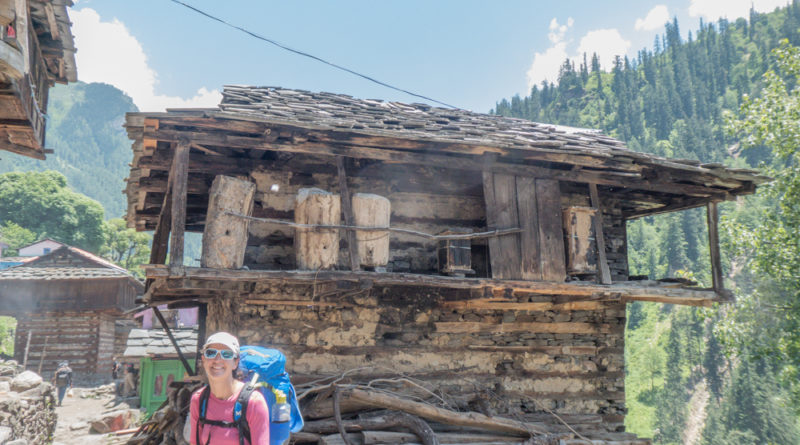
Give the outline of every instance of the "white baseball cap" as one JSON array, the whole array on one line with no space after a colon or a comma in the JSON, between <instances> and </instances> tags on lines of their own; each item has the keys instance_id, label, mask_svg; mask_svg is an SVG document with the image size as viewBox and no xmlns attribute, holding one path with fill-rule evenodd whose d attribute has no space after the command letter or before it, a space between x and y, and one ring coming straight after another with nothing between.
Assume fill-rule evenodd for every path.
<instances>
[{"instance_id":1,"label":"white baseball cap","mask_svg":"<svg viewBox=\"0 0 800 445\"><path fill-rule=\"evenodd\" d=\"M203 349L207 348L210 344L221 344L231 349L234 353L239 354L239 343L237 338L231 334L226 332L218 332L208 337L204 345Z\"/></svg>"}]
</instances>

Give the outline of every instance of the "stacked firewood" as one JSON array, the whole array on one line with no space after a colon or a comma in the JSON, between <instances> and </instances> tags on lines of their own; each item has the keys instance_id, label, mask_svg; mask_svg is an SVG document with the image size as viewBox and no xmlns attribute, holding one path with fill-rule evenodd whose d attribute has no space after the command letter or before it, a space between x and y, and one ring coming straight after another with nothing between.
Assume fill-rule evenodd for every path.
<instances>
[{"instance_id":1,"label":"stacked firewood","mask_svg":"<svg viewBox=\"0 0 800 445\"><path fill-rule=\"evenodd\" d=\"M360 381L346 374L339 376L296 384L298 399L306 422L302 432L292 434L291 442L299 444L341 445L415 444L430 445L459 444L486 445L509 445L515 443L530 445L614 444L619 445L650 445L650 440L637 439L634 434L608 432L603 429L599 416L571 416L583 422L573 427L560 416L553 413L539 414L536 419L503 417L471 410L475 404L446 394L420 381L404 376ZM202 384L177 382L172 384L170 396L160 410L129 440L129 444L146 445L169 444L183 445L184 422L187 417L191 395Z\"/></svg>"}]
</instances>

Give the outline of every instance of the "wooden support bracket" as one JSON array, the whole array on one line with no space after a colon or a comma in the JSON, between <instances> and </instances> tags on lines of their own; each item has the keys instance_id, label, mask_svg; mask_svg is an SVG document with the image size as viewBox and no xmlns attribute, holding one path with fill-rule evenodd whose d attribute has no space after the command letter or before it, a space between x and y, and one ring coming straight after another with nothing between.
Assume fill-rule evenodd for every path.
<instances>
[{"instance_id":1,"label":"wooden support bracket","mask_svg":"<svg viewBox=\"0 0 800 445\"><path fill-rule=\"evenodd\" d=\"M591 202L592 207L596 208L597 212L594 219L595 235L597 244L598 256L598 264L600 272L600 280L601 284L612 284L606 253L603 226L603 214L602 205L600 201L597 186L598 185L590 182L589 186Z\"/></svg>"},{"instance_id":2,"label":"wooden support bracket","mask_svg":"<svg viewBox=\"0 0 800 445\"><path fill-rule=\"evenodd\" d=\"M352 209L352 203L351 198L347 184L347 176L343 156L336 156L336 161L338 172L339 187L341 197L342 209L344 216L345 224L349 226L354 226L354 217ZM356 235L355 231L348 229L346 232L351 270L356 271L360 270L360 262L358 254Z\"/></svg>"}]
</instances>

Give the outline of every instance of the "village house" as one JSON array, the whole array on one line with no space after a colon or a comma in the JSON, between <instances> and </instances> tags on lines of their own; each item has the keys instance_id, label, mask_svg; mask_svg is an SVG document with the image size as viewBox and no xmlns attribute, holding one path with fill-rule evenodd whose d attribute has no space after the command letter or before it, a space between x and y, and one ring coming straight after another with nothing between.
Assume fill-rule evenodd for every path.
<instances>
[{"instance_id":1,"label":"village house","mask_svg":"<svg viewBox=\"0 0 800 445\"><path fill-rule=\"evenodd\" d=\"M115 324L125 311L134 307L134 299L143 292L143 284L124 269L84 250L48 240L30 245L26 251L41 255L20 265L0 270L0 315L13 316L17 321L14 350L16 360L41 373L53 372L60 361L67 359L78 377L85 377L99 374L110 376L115 342L120 343L120 353L125 340L117 341L116 336L127 335L127 331L118 333Z\"/></svg>"},{"instance_id":2,"label":"village house","mask_svg":"<svg viewBox=\"0 0 800 445\"><path fill-rule=\"evenodd\" d=\"M403 376L423 384L456 411L475 411L497 418L522 420L542 430L617 443L649 443L624 432L625 402L624 334L626 302L647 301L703 306L732 299L724 287L717 236L717 203L752 193L765 178L752 171L634 152L617 140L593 130L563 127L466 111L269 87L227 86L218 109L182 109L159 113L128 113L126 126L133 143L133 162L127 185L129 226L155 232L144 303L199 308L200 342L208 331L227 330L239 336L243 344L263 344L285 351L297 385L341 376L340 383L367 382ZM629 275L625 223L637 218L698 207L706 207L713 284L708 288ZM334 405L345 414L388 405L350 389L332 404L333 389L309 394L303 401L307 420L331 417ZM200 268L183 265L184 231L203 232L203 253ZM325 442L321 425L303 440Z\"/></svg>"},{"instance_id":3,"label":"village house","mask_svg":"<svg viewBox=\"0 0 800 445\"><path fill-rule=\"evenodd\" d=\"M56 83L64 84L77 81L74 45L67 8L72 5L72 1L34 0L27 1L11 0L0 0L0 120L0 149L38 159L44 159L49 150L45 148L45 130L49 88Z\"/></svg>"}]
</instances>

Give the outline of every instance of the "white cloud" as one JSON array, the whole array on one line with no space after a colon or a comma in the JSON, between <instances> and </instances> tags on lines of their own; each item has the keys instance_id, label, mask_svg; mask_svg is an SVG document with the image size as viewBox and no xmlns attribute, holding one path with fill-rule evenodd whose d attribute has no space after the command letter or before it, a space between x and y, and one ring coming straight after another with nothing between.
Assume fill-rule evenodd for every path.
<instances>
[{"instance_id":1,"label":"white cloud","mask_svg":"<svg viewBox=\"0 0 800 445\"><path fill-rule=\"evenodd\" d=\"M749 13L751 6L758 12L769 12L778 7L786 6L789 0L691 0L689 11L690 16L695 17L701 17L713 21L723 17L733 20L740 17L749 17Z\"/></svg>"},{"instance_id":2,"label":"white cloud","mask_svg":"<svg viewBox=\"0 0 800 445\"><path fill-rule=\"evenodd\" d=\"M666 5L657 5L648 12L644 19L638 17L635 22L635 29L637 30L652 31L663 27L665 23L669 21L669 13Z\"/></svg>"},{"instance_id":3,"label":"white cloud","mask_svg":"<svg viewBox=\"0 0 800 445\"><path fill-rule=\"evenodd\" d=\"M590 61L592 54L597 53L602 68L607 70L611 68L615 56L624 56L628 51L631 46L631 42L624 39L617 29L601 29L590 31L581 39L576 53L581 57L585 53Z\"/></svg>"},{"instance_id":4,"label":"white cloud","mask_svg":"<svg viewBox=\"0 0 800 445\"><path fill-rule=\"evenodd\" d=\"M564 25L559 24L556 18L552 19L549 26L548 38L553 45L542 53L536 52L531 65L526 74L527 75L528 91L535 85L539 84L545 80L554 82L557 81L559 67L567 57L565 36L568 30L574 25L574 20L570 17Z\"/></svg>"},{"instance_id":5,"label":"white cloud","mask_svg":"<svg viewBox=\"0 0 800 445\"><path fill-rule=\"evenodd\" d=\"M554 82L558 80L559 69L566 59L570 58L578 67L583 60L583 56L585 52L589 61L593 53L597 53L600 59L601 65L604 69L610 68L615 55L625 56L632 43L624 39L617 29L600 29L587 32L581 39L576 51L570 56L567 48L568 44L567 33L574 23L573 19L569 18L566 24L561 26L555 18L550 23L548 37L552 45L543 52L536 52L530 67L527 72L528 93L534 85L538 85L545 80Z\"/></svg>"},{"instance_id":6,"label":"white cloud","mask_svg":"<svg viewBox=\"0 0 800 445\"><path fill-rule=\"evenodd\" d=\"M96 11L90 8L86 8L79 10L70 10L70 17L73 23L72 29L77 49L76 60L79 80L86 82L103 82L113 85L129 95L141 111L162 111L166 108L199 107L214 107L220 102L221 94L216 90L209 90L204 87L200 88L193 97L189 98L156 94L155 89L157 78L156 72L148 66L147 57L140 43L130 33L123 23L116 19L109 22L103 22Z\"/></svg>"}]
</instances>

